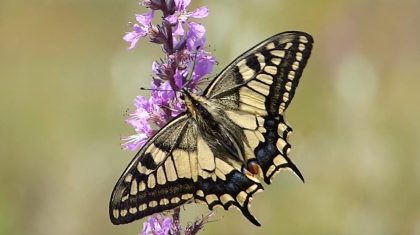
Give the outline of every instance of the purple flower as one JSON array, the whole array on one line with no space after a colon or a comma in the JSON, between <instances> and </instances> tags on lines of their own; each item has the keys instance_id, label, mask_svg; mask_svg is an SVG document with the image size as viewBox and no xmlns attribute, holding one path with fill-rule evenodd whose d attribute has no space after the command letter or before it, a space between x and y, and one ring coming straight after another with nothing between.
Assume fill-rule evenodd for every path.
<instances>
[{"instance_id":1,"label":"purple flower","mask_svg":"<svg viewBox=\"0 0 420 235\"><path fill-rule=\"evenodd\" d=\"M185 80L188 74L188 73L187 69L181 70L177 69L175 74L174 75L175 85L176 83L177 87L182 88L184 86Z\"/></svg>"},{"instance_id":2,"label":"purple flower","mask_svg":"<svg viewBox=\"0 0 420 235\"><path fill-rule=\"evenodd\" d=\"M131 49L135 47L139 39L147 36L152 27L151 23L154 16L154 11L152 10L144 14L137 14L136 17L137 22L141 24L140 25L136 23L132 26L133 30L133 31L126 33L124 37L123 38L124 40L130 43L130 45L129 49Z\"/></svg>"},{"instance_id":3,"label":"purple flower","mask_svg":"<svg viewBox=\"0 0 420 235\"><path fill-rule=\"evenodd\" d=\"M168 105L168 102L174 98L175 96L175 92L172 90L170 85L168 81L164 81L158 86L157 86L153 83L151 86L152 92L152 96L154 99L155 104L157 104L162 107Z\"/></svg>"},{"instance_id":4,"label":"purple flower","mask_svg":"<svg viewBox=\"0 0 420 235\"><path fill-rule=\"evenodd\" d=\"M189 24L189 30L187 36L187 46L188 50L193 51L197 50L197 48L203 48L205 44L206 40L205 35L206 31L204 27L200 24L192 22L192 23Z\"/></svg>"},{"instance_id":5,"label":"purple flower","mask_svg":"<svg viewBox=\"0 0 420 235\"><path fill-rule=\"evenodd\" d=\"M171 234L170 232L173 226L173 221L171 217L164 218L159 214L157 214L154 216L149 217L148 221L143 223L143 231L139 234L142 235L167 235Z\"/></svg>"},{"instance_id":6,"label":"purple flower","mask_svg":"<svg viewBox=\"0 0 420 235\"><path fill-rule=\"evenodd\" d=\"M150 136L147 134L143 132L141 132L125 137L121 138L121 140L123 143L122 145L123 149L131 151L134 151L138 149L146 143Z\"/></svg>"},{"instance_id":7,"label":"purple flower","mask_svg":"<svg viewBox=\"0 0 420 235\"><path fill-rule=\"evenodd\" d=\"M184 29L182 24L186 22L187 22L190 17L195 18L203 18L208 16L208 11L207 7L200 7L195 10L189 13L186 9L190 3L192 1L190 0L174 0L175 4L175 13L166 17L165 16L165 20L174 25L175 30L173 31L174 35L184 35Z\"/></svg>"},{"instance_id":8,"label":"purple flower","mask_svg":"<svg viewBox=\"0 0 420 235\"><path fill-rule=\"evenodd\" d=\"M171 117L175 117L182 113L186 108L184 103L178 102L173 102L171 106ZM178 100L180 100L179 96L178 95Z\"/></svg>"},{"instance_id":9,"label":"purple flower","mask_svg":"<svg viewBox=\"0 0 420 235\"><path fill-rule=\"evenodd\" d=\"M192 89L196 87L198 82L206 76L212 73L214 66L216 62L215 58L208 53L203 50L200 50L197 55L196 62L192 77L191 85Z\"/></svg>"},{"instance_id":10,"label":"purple flower","mask_svg":"<svg viewBox=\"0 0 420 235\"><path fill-rule=\"evenodd\" d=\"M151 116L151 106L148 100L141 96L139 96L135 99L134 104L136 108L133 112L129 113L128 117L126 122L135 128L136 134L126 137L122 138L123 144L123 148L127 150L131 150L132 151L144 145L147 140L153 133L153 131L148 121Z\"/></svg>"}]
</instances>

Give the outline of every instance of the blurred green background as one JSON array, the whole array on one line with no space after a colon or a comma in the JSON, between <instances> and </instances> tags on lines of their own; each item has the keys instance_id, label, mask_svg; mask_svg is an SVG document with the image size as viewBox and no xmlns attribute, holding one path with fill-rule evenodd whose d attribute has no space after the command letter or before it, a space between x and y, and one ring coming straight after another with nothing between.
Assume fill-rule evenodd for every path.
<instances>
[{"instance_id":1,"label":"blurred green background","mask_svg":"<svg viewBox=\"0 0 420 235\"><path fill-rule=\"evenodd\" d=\"M287 113L287 120L294 128L291 156L302 171L307 181L303 184L289 172L278 175L271 186L254 198L252 210L262 224L261 228L254 227L236 210L227 212L218 211L215 218L224 218L205 226L204 234L379 234L420 234L420 79L420 1L352 1L240 0L230 1L193 1L193 7L207 5L211 16L201 21L207 28L209 48L220 62L217 71L242 52L272 34L288 30L301 30L313 34L315 41L314 50L293 102ZM136 1L24 0L0 0L0 157L0 234L61 234L136 234L141 230L142 221L122 226L113 226L108 219L108 202L112 188L134 153L121 151L119 137L133 132L122 117L135 96L148 94L138 89L149 84L152 60L162 56L160 48L142 41L134 51L127 51L127 44L121 39L135 13L143 12ZM207 212L204 206L190 205L182 215L188 221Z\"/></svg>"}]
</instances>

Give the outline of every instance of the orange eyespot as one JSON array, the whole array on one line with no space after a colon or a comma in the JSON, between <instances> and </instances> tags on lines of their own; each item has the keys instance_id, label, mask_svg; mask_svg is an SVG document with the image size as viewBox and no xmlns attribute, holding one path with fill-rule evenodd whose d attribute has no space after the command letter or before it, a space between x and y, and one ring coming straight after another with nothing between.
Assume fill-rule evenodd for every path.
<instances>
[{"instance_id":1,"label":"orange eyespot","mask_svg":"<svg viewBox=\"0 0 420 235\"><path fill-rule=\"evenodd\" d=\"M251 161L247 163L247 170L254 175L258 175L259 173L259 168L260 168L258 164L254 161Z\"/></svg>"}]
</instances>

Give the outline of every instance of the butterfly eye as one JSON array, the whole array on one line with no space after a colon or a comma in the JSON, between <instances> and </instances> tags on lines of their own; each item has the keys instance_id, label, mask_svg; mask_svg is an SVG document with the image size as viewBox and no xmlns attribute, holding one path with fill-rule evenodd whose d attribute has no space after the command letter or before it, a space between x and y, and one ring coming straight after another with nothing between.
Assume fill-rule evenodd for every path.
<instances>
[{"instance_id":1,"label":"butterfly eye","mask_svg":"<svg viewBox=\"0 0 420 235\"><path fill-rule=\"evenodd\" d=\"M178 97L182 100L185 100L185 96L186 95L182 94Z\"/></svg>"}]
</instances>

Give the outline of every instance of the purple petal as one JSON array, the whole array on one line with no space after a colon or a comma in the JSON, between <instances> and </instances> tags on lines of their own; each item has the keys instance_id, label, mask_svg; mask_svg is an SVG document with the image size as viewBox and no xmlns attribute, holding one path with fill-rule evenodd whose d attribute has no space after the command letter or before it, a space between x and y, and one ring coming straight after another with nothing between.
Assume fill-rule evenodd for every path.
<instances>
[{"instance_id":1,"label":"purple petal","mask_svg":"<svg viewBox=\"0 0 420 235\"><path fill-rule=\"evenodd\" d=\"M133 31L126 33L123 38L125 41L130 42L130 46L129 49L131 49L135 47L140 38L147 36L148 32L148 28L144 27L141 27L137 24L133 24L132 27Z\"/></svg>"},{"instance_id":2,"label":"purple petal","mask_svg":"<svg viewBox=\"0 0 420 235\"><path fill-rule=\"evenodd\" d=\"M190 17L197 18L202 18L207 17L209 12L207 7L203 6L198 8L195 11L191 12Z\"/></svg>"},{"instance_id":3,"label":"purple petal","mask_svg":"<svg viewBox=\"0 0 420 235\"><path fill-rule=\"evenodd\" d=\"M143 230L141 234L142 235L146 235L153 234L154 230L154 226L156 222L156 219L152 216L153 217L149 217L149 219L145 222L143 224Z\"/></svg>"},{"instance_id":4,"label":"purple petal","mask_svg":"<svg viewBox=\"0 0 420 235\"><path fill-rule=\"evenodd\" d=\"M185 10L188 6L190 4L191 0L174 0L176 7L177 11L181 11Z\"/></svg>"},{"instance_id":5,"label":"purple petal","mask_svg":"<svg viewBox=\"0 0 420 235\"><path fill-rule=\"evenodd\" d=\"M177 23L178 19L177 16L173 15L168 15L170 16L165 17L165 20L170 23L173 24Z\"/></svg>"},{"instance_id":6,"label":"purple petal","mask_svg":"<svg viewBox=\"0 0 420 235\"><path fill-rule=\"evenodd\" d=\"M190 22L189 25L189 29L187 37L187 47L190 51L194 51L197 50L198 47L203 48L206 40L205 35L206 30L205 29L201 24Z\"/></svg>"},{"instance_id":7,"label":"purple petal","mask_svg":"<svg viewBox=\"0 0 420 235\"><path fill-rule=\"evenodd\" d=\"M131 113L129 114L129 118L125 121L137 129L144 129L142 128L145 124L150 118L150 116L148 112L146 110L142 109L138 109Z\"/></svg>"},{"instance_id":8,"label":"purple petal","mask_svg":"<svg viewBox=\"0 0 420 235\"><path fill-rule=\"evenodd\" d=\"M138 133L133 135L125 137L122 138L123 143L122 145L123 149L127 150L132 151L136 150L143 146L147 141L149 137L146 134L142 133Z\"/></svg>"},{"instance_id":9,"label":"purple petal","mask_svg":"<svg viewBox=\"0 0 420 235\"><path fill-rule=\"evenodd\" d=\"M185 105L183 103L176 101L171 105L172 112L171 113L172 118L177 116L181 113L185 111Z\"/></svg>"},{"instance_id":10,"label":"purple petal","mask_svg":"<svg viewBox=\"0 0 420 235\"><path fill-rule=\"evenodd\" d=\"M122 38L126 41L130 43L129 50L133 49L136 45L138 41L141 37L138 33L133 32L129 32Z\"/></svg>"},{"instance_id":11,"label":"purple petal","mask_svg":"<svg viewBox=\"0 0 420 235\"><path fill-rule=\"evenodd\" d=\"M153 89L151 98L150 103L154 105L158 105L163 106L167 105L171 99L175 96L171 86L169 83L169 81L164 81L158 88L157 86L152 84L152 89ZM153 101L152 99L153 97Z\"/></svg>"},{"instance_id":12,"label":"purple petal","mask_svg":"<svg viewBox=\"0 0 420 235\"><path fill-rule=\"evenodd\" d=\"M133 31L126 33L123 38L126 41L130 43L130 45L129 49L131 49L135 47L140 38L144 37L148 34L137 24L132 25Z\"/></svg>"},{"instance_id":13,"label":"purple petal","mask_svg":"<svg viewBox=\"0 0 420 235\"><path fill-rule=\"evenodd\" d=\"M184 82L186 75L187 71L183 70L176 69L176 71L174 77L175 85L176 83L177 87L182 88L184 84Z\"/></svg>"},{"instance_id":14,"label":"purple petal","mask_svg":"<svg viewBox=\"0 0 420 235\"><path fill-rule=\"evenodd\" d=\"M149 110L150 106L148 100L143 96L137 96L134 101L134 106L137 108L144 108L145 110Z\"/></svg>"},{"instance_id":15,"label":"purple petal","mask_svg":"<svg viewBox=\"0 0 420 235\"><path fill-rule=\"evenodd\" d=\"M202 38L206 37L205 36L206 30L204 26L198 23L190 22L189 25L190 30L194 33L195 37Z\"/></svg>"},{"instance_id":16,"label":"purple petal","mask_svg":"<svg viewBox=\"0 0 420 235\"><path fill-rule=\"evenodd\" d=\"M143 224L143 230L141 234L139 235L169 235L169 233L172 227L173 223L172 218L164 218L159 214L149 217L148 221Z\"/></svg>"},{"instance_id":17,"label":"purple petal","mask_svg":"<svg viewBox=\"0 0 420 235\"><path fill-rule=\"evenodd\" d=\"M208 75L206 74L211 74L212 71L216 62L215 58L209 54L203 51L200 51L197 57L198 62L198 66L196 68L194 72L197 74Z\"/></svg>"},{"instance_id":18,"label":"purple petal","mask_svg":"<svg viewBox=\"0 0 420 235\"><path fill-rule=\"evenodd\" d=\"M184 35L184 30L181 22L178 22L175 27L175 30L173 32L174 36L179 35Z\"/></svg>"},{"instance_id":19,"label":"purple petal","mask_svg":"<svg viewBox=\"0 0 420 235\"><path fill-rule=\"evenodd\" d=\"M154 15L154 11L153 10L146 13L142 14L136 14L136 20L141 24L144 26L145 26L149 27L153 19Z\"/></svg>"},{"instance_id":20,"label":"purple petal","mask_svg":"<svg viewBox=\"0 0 420 235\"><path fill-rule=\"evenodd\" d=\"M196 65L194 71L194 77L197 77L194 79L199 79L205 76L206 75L210 75L213 70L214 66L216 62L213 56L207 55L203 53L199 53L199 54L197 57Z\"/></svg>"},{"instance_id":21,"label":"purple petal","mask_svg":"<svg viewBox=\"0 0 420 235\"><path fill-rule=\"evenodd\" d=\"M149 121L150 117L149 111L150 112L149 107L137 107L133 112L129 113L129 115L126 121L135 128L137 132L148 132L150 131L150 127L147 122ZM149 128L144 128L145 125L149 126L147 127Z\"/></svg>"},{"instance_id":22,"label":"purple petal","mask_svg":"<svg viewBox=\"0 0 420 235\"><path fill-rule=\"evenodd\" d=\"M171 90L173 89L172 88L169 82L170 81L165 81L167 82L162 83L160 87L163 91L159 92L161 93L161 97L164 99L169 101L171 99L175 96L175 92Z\"/></svg>"},{"instance_id":23,"label":"purple petal","mask_svg":"<svg viewBox=\"0 0 420 235\"><path fill-rule=\"evenodd\" d=\"M151 226L148 221L147 221L143 223L143 229L141 233L138 234L140 235L146 235L152 232Z\"/></svg>"},{"instance_id":24,"label":"purple petal","mask_svg":"<svg viewBox=\"0 0 420 235\"><path fill-rule=\"evenodd\" d=\"M164 234L168 234L171 228L172 228L172 224L173 224L172 218L168 217L167 218L166 217L162 223L162 229L164 233Z\"/></svg>"}]
</instances>

